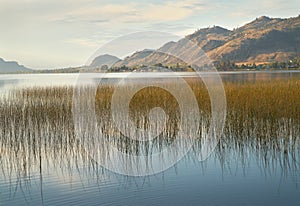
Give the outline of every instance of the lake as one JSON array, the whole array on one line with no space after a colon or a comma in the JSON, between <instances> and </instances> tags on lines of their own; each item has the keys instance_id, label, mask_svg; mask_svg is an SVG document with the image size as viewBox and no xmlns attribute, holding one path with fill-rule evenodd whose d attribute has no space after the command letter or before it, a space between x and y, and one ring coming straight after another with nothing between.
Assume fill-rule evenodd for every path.
<instances>
[{"instance_id":1,"label":"lake","mask_svg":"<svg viewBox=\"0 0 300 206\"><path fill-rule=\"evenodd\" d=\"M75 86L77 79L80 74L75 73L73 74L10 74L0 75L0 88L6 89L18 86L18 87L39 86L66 85L70 85ZM283 79L287 79L300 76L300 72L296 70L292 71L263 71L259 72L255 71L233 72L219 72L220 76L221 76L223 81L240 82L245 82L250 81L254 82L258 80L263 80L265 81L270 80ZM94 74L88 74L84 76L89 80L92 79L99 79L100 77L106 79L119 79L131 73L107 73L103 75L98 73ZM147 73L141 73L136 76L140 78L171 78L175 76L174 73L163 72ZM193 77L195 73L189 72L181 72L179 76L186 77Z\"/></svg>"},{"instance_id":2,"label":"lake","mask_svg":"<svg viewBox=\"0 0 300 206\"><path fill-rule=\"evenodd\" d=\"M40 74L0 75L0 90L1 94L0 107L1 112L0 133L0 205L300 205L300 136L299 87L300 71L284 71L250 72L221 72L220 76L224 83L227 105L227 115L225 125L219 140L208 157L199 162L202 140L209 132L208 128L212 121L209 95L191 73L181 73L180 78L187 80L198 103L201 117L195 126L198 135L185 155L169 167L159 172L145 176L141 174L133 176L119 172L130 164L129 173L135 171L143 171L143 164L133 159L117 159L112 150L106 148L111 146L96 138L102 137L118 151L131 155L151 155L161 151L181 138L179 131L185 127L192 133L195 110L185 111L189 124L177 126L183 122L181 110L183 106L175 100L190 102L190 96L184 96L184 86L178 87L179 82L177 74L169 73L143 73L131 76L125 73L89 74ZM111 110L111 99L117 91L122 94L131 91L129 84L142 85L138 94L131 97L131 101L128 105L132 119L139 129L152 127L159 131L160 126L149 123L152 117L162 117L154 120L161 121L166 125L156 139L147 141L130 139L125 131L120 133L114 125L119 123L121 128L130 129L129 120L120 117ZM89 92L94 95L91 109L88 105L74 114L74 94L78 94L80 101L87 100ZM97 87L78 87L78 81L81 77L83 82L93 82ZM131 79L118 90L113 86L124 78ZM173 150L163 157L163 161L172 161ZM175 99L167 91L178 91L181 98ZM146 167L156 168L157 161L147 163ZM76 136L78 131L86 136L79 141ZM116 99L116 108L123 109L122 104ZM165 112L158 111L150 109L161 106ZM185 147L189 142L183 141L178 147ZM162 85L165 89L154 88L155 84ZM106 167L107 163L121 168ZM207 73L202 76L209 79L211 74ZM95 116L89 116L90 108ZM148 116L149 112L155 112L154 116ZM151 85L150 90L142 86Z\"/></svg>"}]
</instances>

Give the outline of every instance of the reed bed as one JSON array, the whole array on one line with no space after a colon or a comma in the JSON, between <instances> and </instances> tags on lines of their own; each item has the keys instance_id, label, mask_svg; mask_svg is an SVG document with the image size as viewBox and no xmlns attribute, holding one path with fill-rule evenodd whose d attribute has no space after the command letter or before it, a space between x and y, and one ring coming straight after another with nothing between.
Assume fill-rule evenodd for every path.
<instances>
[{"instance_id":1,"label":"reed bed","mask_svg":"<svg viewBox=\"0 0 300 206\"><path fill-rule=\"evenodd\" d=\"M0 163L5 177L12 173L16 173L18 177L25 177L38 170L42 173L43 168L48 165L53 165L58 169L69 171L79 170L77 165L85 165L93 171L99 169L96 163L89 157L76 139L72 111L73 88L65 86L57 87L37 87L18 89L9 92L0 99ZM258 163L261 167L273 171L279 166L286 174L299 170L300 126L300 79L291 79L286 81L247 83L239 84L228 83L224 84L227 100L227 118L223 136L213 155L224 168L229 166L228 161L236 161L245 166L249 160L251 156L255 155ZM165 129L151 144L128 139L117 130L112 124L110 107L111 103L111 98L115 88L109 84L99 85L95 98L95 109L100 132L105 138L115 144L119 149L128 153L147 154L155 152L169 145L176 137L179 128L180 112L175 98L164 90L157 87L146 88L138 92L132 99L130 103L131 117L139 127L146 128L150 109L154 107L162 107L168 116ZM202 81L192 79L186 79L192 89L198 102L201 116L201 121L199 127L199 139L201 139L201 132L205 132L209 124L210 112L210 99ZM200 148L199 143L193 147L193 152L197 155Z\"/></svg>"}]
</instances>

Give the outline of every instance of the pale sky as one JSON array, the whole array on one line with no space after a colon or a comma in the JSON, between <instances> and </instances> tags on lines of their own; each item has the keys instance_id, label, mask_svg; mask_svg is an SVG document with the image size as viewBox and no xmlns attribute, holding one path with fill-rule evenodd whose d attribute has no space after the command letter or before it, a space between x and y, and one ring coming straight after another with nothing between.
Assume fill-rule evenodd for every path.
<instances>
[{"instance_id":1,"label":"pale sky","mask_svg":"<svg viewBox=\"0 0 300 206\"><path fill-rule=\"evenodd\" d=\"M0 0L0 57L6 60L14 60L27 67L36 69L49 68L59 68L84 65L89 57L99 48L107 42L123 35L141 31L160 31L182 36L192 33L199 28L216 25L231 29L242 25L253 20L257 17L264 15L272 17L294 17L299 15L300 0L202 0L162 1L158 0L140 1L130 1L114 0L110 1L92 0Z\"/></svg>"}]
</instances>

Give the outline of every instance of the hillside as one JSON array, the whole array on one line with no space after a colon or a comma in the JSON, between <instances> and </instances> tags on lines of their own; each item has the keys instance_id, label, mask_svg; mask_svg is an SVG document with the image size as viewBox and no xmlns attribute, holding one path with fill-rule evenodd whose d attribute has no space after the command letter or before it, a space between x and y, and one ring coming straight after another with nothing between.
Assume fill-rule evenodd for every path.
<instances>
[{"instance_id":1,"label":"hillside","mask_svg":"<svg viewBox=\"0 0 300 206\"><path fill-rule=\"evenodd\" d=\"M90 65L64 69L36 71L27 68L14 61L6 61L0 58L0 73L45 72L49 73L72 72L100 72L105 71L112 67L112 71L144 70L146 66L164 66L177 71L188 69L188 65L196 64L200 66L213 63L217 69L223 70L239 68L254 68L254 65L260 65L260 68L289 68L296 69L300 67L300 14L299 16L285 19L262 16L238 28L231 30L217 26L200 29L180 40L176 42L172 41L165 44L156 50L145 49L134 53L124 59L119 59L118 57L108 54L100 55L93 60Z\"/></svg>"},{"instance_id":2,"label":"hillside","mask_svg":"<svg viewBox=\"0 0 300 206\"><path fill-rule=\"evenodd\" d=\"M112 55L106 54L103 55L101 55L95 58L89 66L91 68L100 68L106 65L108 67L109 67L119 61L121 60L119 58Z\"/></svg>"},{"instance_id":3,"label":"hillside","mask_svg":"<svg viewBox=\"0 0 300 206\"><path fill-rule=\"evenodd\" d=\"M14 61L6 61L1 58L0 59L0 73L12 73L27 72L31 71L31 69L24 67L26 66L20 65L16 62Z\"/></svg>"},{"instance_id":4,"label":"hillside","mask_svg":"<svg viewBox=\"0 0 300 206\"><path fill-rule=\"evenodd\" d=\"M284 19L276 18L271 18L264 16L260 17L249 23L237 29L230 30L217 26L201 29L191 34L186 36L186 38L197 44L197 47L191 45L184 39L174 42L168 42L156 51L146 50L140 51L135 53L131 56L121 61L117 62L116 67L124 65L130 67L141 65L152 65L160 63L164 65L172 65L177 63L184 64L184 61L178 59L171 55L165 53L180 54L183 59L192 62L197 58L205 56L203 50L212 62L229 61L237 63L241 62L246 63L275 62L282 62L300 56L300 15L297 17Z\"/></svg>"},{"instance_id":5,"label":"hillside","mask_svg":"<svg viewBox=\"0 0 300 206\"><path fill-rule=\"evenodd\" d=\"M265 62L284 61L300 55L300 17L285 19L274 19L263 16L237 29L232 31L226 36L223 44L213 49L207 51L208 56L215 61L217 60L241 62Z\"/></svg>"}]
</instances>

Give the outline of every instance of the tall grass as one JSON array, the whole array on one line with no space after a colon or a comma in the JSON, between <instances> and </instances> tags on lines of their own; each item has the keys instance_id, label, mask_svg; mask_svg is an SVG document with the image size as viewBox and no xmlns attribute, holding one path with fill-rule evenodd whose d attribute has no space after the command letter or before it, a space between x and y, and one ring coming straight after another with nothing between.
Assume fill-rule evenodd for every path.
<instances>
[{"instance_id":1,"label":"tall grass","mask_svg":"<svg viewBox=\"0 0 300 206\"><path fill-rule=\"evenodd\" d=\"M299 171L300 99L300 79L291 79L286 81L247 83L240 84L224 83L227 100L227 118L223 136L213 155L220 163L224 167L228 166L227 161L237 160L243 165L247 165L248 160L253 153L257 158L257 163L263 167L272 170L276 167L280 166L285 173ZM37 87L18 89L9 92L0 99L0 156L2 171L6 177L15 172L19 177L30 176L31 171L41 170L49 163L57 168L71 170L78 170L78 165L84 164L94 168L96 163L87 156L84 150L75 137L72 110L73 87L61 86L58 87ZM154 152L168 146L176 136L180 123L180 113L178 104L175 98L164 90L157 87L146 88L138 92L130 102L131 117L139 127L147 127L148 113L152 107L162 107L169 118L166 122L165 130L152 144L131 140L125 137L113 126L110 109L111 103L111 98L115 88L109 84L99 85L95 99L95 106L100 133L115 144L120 150L137 154ZM201 120L199 139L209 124L209 119L211 110L209 97L204 85L201 81L189 78L187 81L194 93L199 105ZM198 145L194 145L194 153L198 154Z\"/></svg>"}]
</instances>

